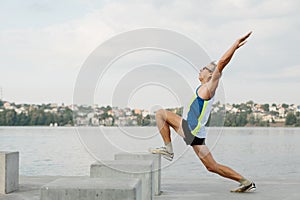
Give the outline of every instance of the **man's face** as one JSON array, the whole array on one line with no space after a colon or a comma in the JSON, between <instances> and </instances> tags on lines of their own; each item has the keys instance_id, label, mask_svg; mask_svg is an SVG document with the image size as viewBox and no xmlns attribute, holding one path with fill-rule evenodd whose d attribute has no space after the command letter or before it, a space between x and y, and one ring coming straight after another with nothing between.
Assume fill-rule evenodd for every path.
<instances>
[{"instance_id":1,"label":"man's face","mask_svg":"<svg viewBox=\"0 0 300 200\"><path fill-rule=\"evenodd\" d=\"M211 77L211 73L213 73L206 67L204 67L200 69L199 73L199 77L198 77L201 83L204 79L205 81L210 75Z\"/></svg>"}]
</instances>

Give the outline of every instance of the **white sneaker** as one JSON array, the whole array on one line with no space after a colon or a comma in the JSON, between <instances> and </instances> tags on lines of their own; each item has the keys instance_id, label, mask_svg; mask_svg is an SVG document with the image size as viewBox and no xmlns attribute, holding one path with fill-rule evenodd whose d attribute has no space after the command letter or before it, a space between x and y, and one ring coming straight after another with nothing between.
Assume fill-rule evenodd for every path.
<instances>
[{"instance_id":1,"label":"white sneaker","mask_svg":"<svg viewBox=\"0 0 300 200\"><path fill-rule=\"evenodd\" d=\"M174 156L174 153L171 153L167 151L166 147L159 147L161 148L157 148L151 149L150 147L149 151L154 154L160 154L166 159L170 161L172 161Z\"/></svg>"},{"instance_id":2,"label":"white sneaker","mask_svg":"<svg viewBox=\"0 0 300 200\"><path fill-rule=\"evenodd\" d=\"M252 192L256 190L256 187L254 182L252 182L252 183L246 186L244 185L242 185L238 188L230 191L232 192L236 192L240 193L247 192Z\"/></svg>"}]
</instances>

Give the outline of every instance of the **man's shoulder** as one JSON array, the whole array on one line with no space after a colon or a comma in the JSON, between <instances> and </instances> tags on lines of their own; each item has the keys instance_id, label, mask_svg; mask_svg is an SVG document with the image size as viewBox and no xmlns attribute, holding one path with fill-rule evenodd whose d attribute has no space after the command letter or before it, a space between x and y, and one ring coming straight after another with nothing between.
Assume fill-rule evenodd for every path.
<instances>
[{"instance_id":1,"label":"man's shoulder","mask_svg":"<svg viewBox=\"0 0 300 200\"><path fill-rule=\"evenodd\" d=\"M197 91L197 93L198 97L199 97L204 100L210 100L214 95L214 93L212 94L209 89L208 84L209 83L206 83L202 85L201 86Z\"/></svg>"}]
</instances>

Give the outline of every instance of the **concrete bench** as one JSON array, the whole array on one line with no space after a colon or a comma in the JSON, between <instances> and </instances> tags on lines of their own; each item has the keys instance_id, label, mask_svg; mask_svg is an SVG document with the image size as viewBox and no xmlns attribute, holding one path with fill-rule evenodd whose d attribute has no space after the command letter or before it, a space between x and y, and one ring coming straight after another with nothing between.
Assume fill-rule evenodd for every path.
<instances>
[{"instance_id":1,"label":"concrete bench","mask_svg":"<svg viewBox=\"0 0 300 200\"><path fill-rule=\"evenodd\" d=\"M113 178L88 178L64 178L58 179L45 185L41 188L40 199L43 200L115 200L119 199L126 200L142 200L141 191L141 182L139 179L125 178L111 179Z\"/></svg>"},{"instance_id":2,"label":"concrete bench","mask_svg":"<svg viewBox=\"0 0 300 200\"><path fill-rule=\"evenodd\" d=\"M152 190L153 186L152 178L153 174L153 161L149 160L141 160L134 162L135 161L121 160L116 160L112 161L104 161L101 163L95 163L91 165L90 173L90 177L93 178L109 178L107 177L114 178L124 177L129 178L137 178L141 179L142 183L142 199L145 200L152 200L154 194Z\"/></svg>"},{"instance_id":3,"label":"concrete bench","mask_svg":"<svg viewBox=\"0 0 300 200\"><path fill-rule=\"evenodd\" d=\"M152 160L153 162L153 181L154 191L154 195L160 195L161 193L161 156L160 154L142 153L137 152L135 153L119 153L115 155L115 160Z\"/></svg>"},{"instance_id":4,"label":"concrete bench","mask_svg":"<svg viewBox=\"0 0 300 200\"><path fill-rule=\"evenodd\" d=\"M19 186L19 152L10 152L0 151L0 194L5 194L18 190Z\"/></svg>"}]
</instances>

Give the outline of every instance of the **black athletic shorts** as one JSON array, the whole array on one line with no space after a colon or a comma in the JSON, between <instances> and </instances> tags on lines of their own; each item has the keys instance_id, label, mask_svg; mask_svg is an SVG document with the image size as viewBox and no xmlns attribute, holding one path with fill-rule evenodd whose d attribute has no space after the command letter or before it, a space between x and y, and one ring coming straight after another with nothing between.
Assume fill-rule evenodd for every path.
<instances>
[{"instance_id":1,"label":"black athletic shorts","mask_svg":"<svg viewBox=\"0 0 300 200\"><path fill-rule=\"evenodd\" d=\"M182 119L182 128L185 136L184 140L186 144L191 146L196 145L205 145L205 138L199 138L193 135L192 134L189 128L187 121L184 119Z\"/></svg>"}]
</instances>

